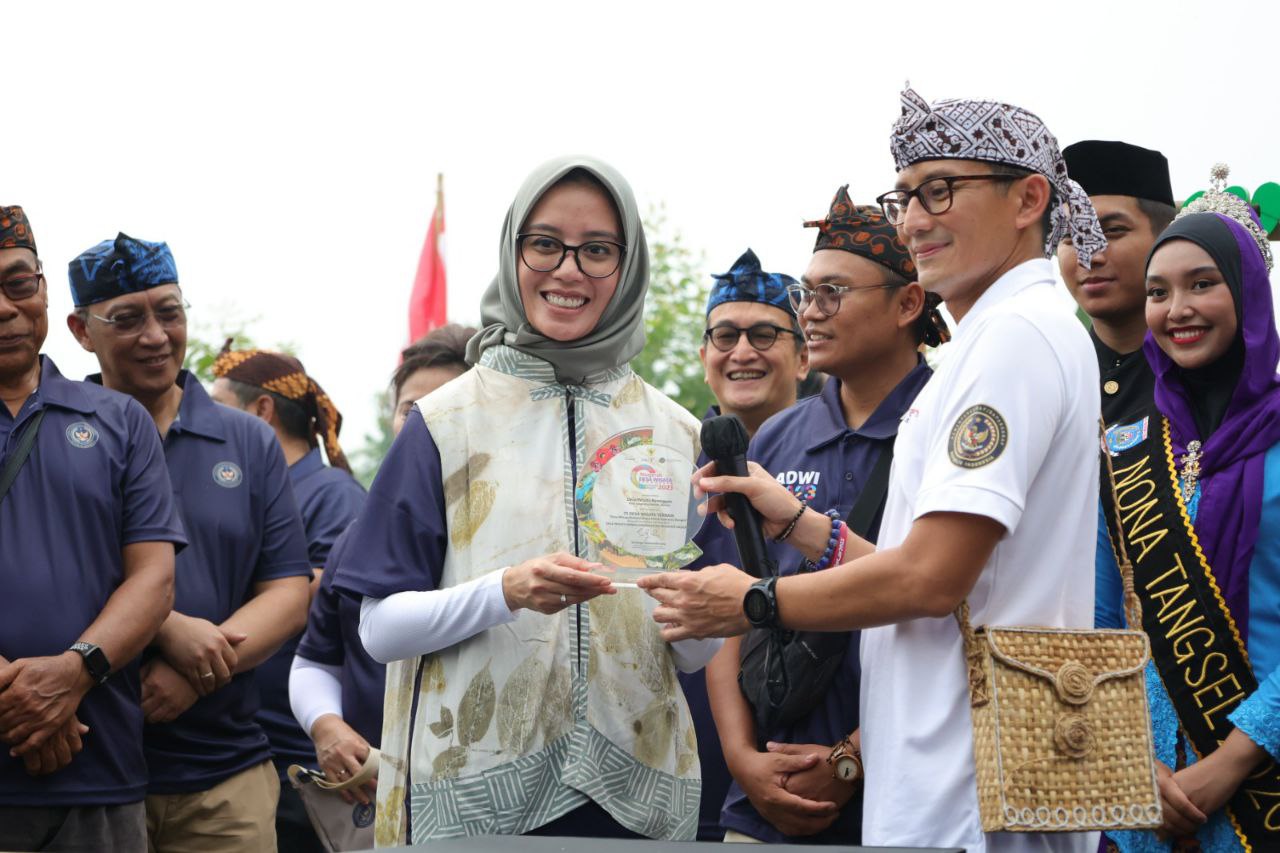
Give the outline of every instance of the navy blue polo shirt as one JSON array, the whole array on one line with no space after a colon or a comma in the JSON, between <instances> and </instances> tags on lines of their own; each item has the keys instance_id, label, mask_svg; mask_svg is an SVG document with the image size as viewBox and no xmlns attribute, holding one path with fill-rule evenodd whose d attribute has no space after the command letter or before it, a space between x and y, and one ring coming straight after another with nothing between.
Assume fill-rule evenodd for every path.
<instances>
[{"instance_id":1,"label":"navy blue polo shirt","mask_svg":"<svg viewBox=\"0 0 1280 853\"><path fill-rule=\"evenodd\" d=\"M733 780L724 758L710 704L704 668L692 673L677 672L677 676L691 713L698 749L702 781L698 836L699 841L722 841L725 832L720 823L720 812ZM704 554L691 568L722 563L738 564L738 556L732 537L711 536L711 530L721 527L716 519L708 519L694 539ZM712 405L703 416L703 421L721 415L719 407ZM709 461L705 453L700 453L696 466L701 467Z\"/></svg>"},{"instance_id":2,"label":"navy blue polo shirt","mask_svg":"<svg viewBox=\"0 0 1280 853\"><path fill-rule=\"evenodd\" d=\"M381 599L402 591L427 591L439 588L447 547L447 525L442 471L439 451L419 410L414 406L379 469L357 522L343 559L338 560L334 585L339 592L353 597L358 609L362 597Z\"/></svg>"},{"instance_id":3,"label":"navy blue polo shirt","mask_svg":"<svg viewBox=\"0 0 1280 853\"><path fill-rule=\"evenodd\" d=\"M0 563L0 585L8 592L0 612L0 654L7 660L64 653L96 618L124 579L122 547L136 542L168 541L180 548L185 544L155 423L140 404L129 397L91 384L65 379L47 356L41 356L41 381L15 418L0 404L0 469L8 461L32 416L42 409L47 412L31 453L0 508L0 540L5 551ZM147 769L143 752L138 661L112 661L118 669L105 684L90 689L75 713L91 731L83 737L84 750L65 768L47 776L29 777L21 761L0 750L0 806L66 806L113 805L137 802L146 795Z\"/></svg>"},{"instance_id":4,"label":"navy blue polo shirt","mask_svg":"<svg viewBox=\"0 0 1280 853\"><path fill-rule=\"evenodd\" d=\"M310 566L324 569L336 540L358 514L366 496L364 488L346 471L324 465L318 448L314 448L287 469L306 532ZM315 746L292 715L287 682L301 633L284 643L275 654L255 670L262 704L256 719L267 735L273 754L273 759L282 780L286 779L288 766L294 763L312 767L316 762Z\"/></svg>"},{"instance_id":5,"label":"navy blue polo shirt","mask_svg":"<svg viewBox=\"0 0 1280 853\"><path fill-rule=\"evenodd\" d=\"M164 442L169 471L190 545L177 559L175 610L220 625L252 597L256 583L294 576L311 577L305 533L281 449L270 426L250 414L214 403L194 376L184 370L177 379L184 392L178 415ZM260 704L254 671L237 673L226 686L197 702L173 722L144 726L144 741L151 778L149 794L173 794L203 791L271 757L268 740L254 717Z\"/></svg>"},{"instance_id":6,"label":"navy blue polo shirt","mask_svg":"<svg viewBox=\"0 0 1280 853\"><path fill-rule=\"evenodd\" d=\"M753 437L748 454L813 509L823 512L833 509L847 519L881 453L895 440L900 419L933 373L923 360L896 386L858 430L848 428L840 402L840 382L831 376L820 394L806 399L768 419ZM761 742L834 745L859 726L859 633L852 631L843 666L821 703L805 718L786 728L757 734ZM760 816L736 782L732 784L721 815L722 826L767 842L858 843L861 833L861 796L855 796L842 810L839 818L825 832L805 837L786 837ZM798 550L769 541L768 546L782 576L796 573L804 564ZM716 535L727 544L715 547L729 550L737 560L731 532L721 527ZM878 511L869 533L873 539L880 523Z\"/></svg>"},{"instance_id":7,"label":"navy blue polo shirt","mask_svg":"<svg viewBox=\"0 0 1280 853\"><path fill-rule=\"evenodd\" d=\"M339 536L330 552L328 566L322 577L320 587L311 604L307 627L298 645L297 655L310 661L341 668L342 714L344 721L373 746L379 746L382 731L385 666L371 658L361 643L358 633L360 610L360 601L350 596L340 594L334 583L337 572L332 569L341 563L354 536L354 525Z\"/></svg>"}]
</instances>

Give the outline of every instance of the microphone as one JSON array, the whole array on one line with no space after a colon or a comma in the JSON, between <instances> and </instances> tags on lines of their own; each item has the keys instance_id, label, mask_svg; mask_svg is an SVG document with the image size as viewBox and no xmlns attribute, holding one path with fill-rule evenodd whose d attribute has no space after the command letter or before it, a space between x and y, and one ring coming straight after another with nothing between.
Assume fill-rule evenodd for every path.
<instances>
[{"instance_id":1,"label":"microphone","mask_svg":"<svg viewBox=\"0 0 1280 853\"><path fill-rule=\"evenodd\" d=\"M759 514L744 495L730 492L724 494L727 510L734 523L733 532L743 570L756 577L769 577L777 574L776 566L767 553ZM748 437L744 426L735 415L723 415L704 420L701 430L702 451L715 463L717 473L721 475L747 477L748 471L745 454L748 446Z\"/></svg>"}]
</instances>

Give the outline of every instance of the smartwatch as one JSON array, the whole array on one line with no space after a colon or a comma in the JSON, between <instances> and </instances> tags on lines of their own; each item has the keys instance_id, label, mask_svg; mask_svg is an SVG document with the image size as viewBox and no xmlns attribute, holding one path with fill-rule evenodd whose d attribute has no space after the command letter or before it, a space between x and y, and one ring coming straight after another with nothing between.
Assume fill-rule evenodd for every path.
<instances>
[{"instance_id":1,"label":"smartwatch","mask_svg":"<svg viewBox=\"0 0 1280 853\"><path fill-rule=\"evenodd\" d=\"M96 645L85 642L76 642L70 646L70 651L74 651L81 656L89 675L97 685L104 683L111 674L111 666L105 653Z\"/></svg>"},{"instance_id":2,"label":"smartwatch","mask_svg":"<svg viewBox=\"0 0 1280 853\"><path fill-rule=\"evenodd\" d=\"M777 621L777 607L776 590L777 576L772 576L755 582L744 595L743 606L744 614L751 625L755 628L770 628L775 626Z\"/></svg>"}]
</instances>

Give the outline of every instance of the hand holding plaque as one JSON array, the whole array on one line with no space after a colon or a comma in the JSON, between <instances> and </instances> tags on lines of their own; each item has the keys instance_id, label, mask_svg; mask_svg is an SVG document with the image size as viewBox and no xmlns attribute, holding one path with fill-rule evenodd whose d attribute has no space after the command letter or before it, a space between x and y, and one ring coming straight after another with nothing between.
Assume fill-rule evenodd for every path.
<instances>
[{"instance_id":1,"label":"hand holding plaque","mask_svg":"<svg viewBox=\"0 0 1280 853\"><path fill-rule=\"evenodd\" d=\"M576 513L582 530L597 549L597 560L605 566L603 572L618 586L634 587L634 579L650 574L682 568L701 556L701 550L690 540L702 524L690 479L694 468L693 461L675 448L653 443L653 429L640 428L613 435L592 454L575 487Z\"/></svg>"}]
</instances>

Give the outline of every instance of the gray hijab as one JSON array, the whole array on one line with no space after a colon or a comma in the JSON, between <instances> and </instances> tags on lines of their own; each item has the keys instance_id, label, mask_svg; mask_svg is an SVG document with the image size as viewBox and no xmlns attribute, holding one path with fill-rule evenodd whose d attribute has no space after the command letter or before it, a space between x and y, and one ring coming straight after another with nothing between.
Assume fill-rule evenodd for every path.
<instances>
[{"instance_id":1,"label":"gray hijab","mask_svg":"<svg viewBox=\"0 0 1280 853\"><path fill-rule=\"evenodd\" d=\"M624 178L608 164L587 156L559 157L538 166L522 184L506 216L501 234L499 272L481 299L481 331L468 342L466 354L468 362L476 364L486 349L503 344L550 363L561 384L583 385L589 375L624 365L643 350L645 339L643 319L645 295L649 284L649 257L642 224L632 190ZM519 293L516 236L542 195L570 171L581 168L599 179L608 188L620 216L626 249L617 286L596 327L578 340L559 342L543 336L530 325Z\"/></svg>"}]
</instances>

